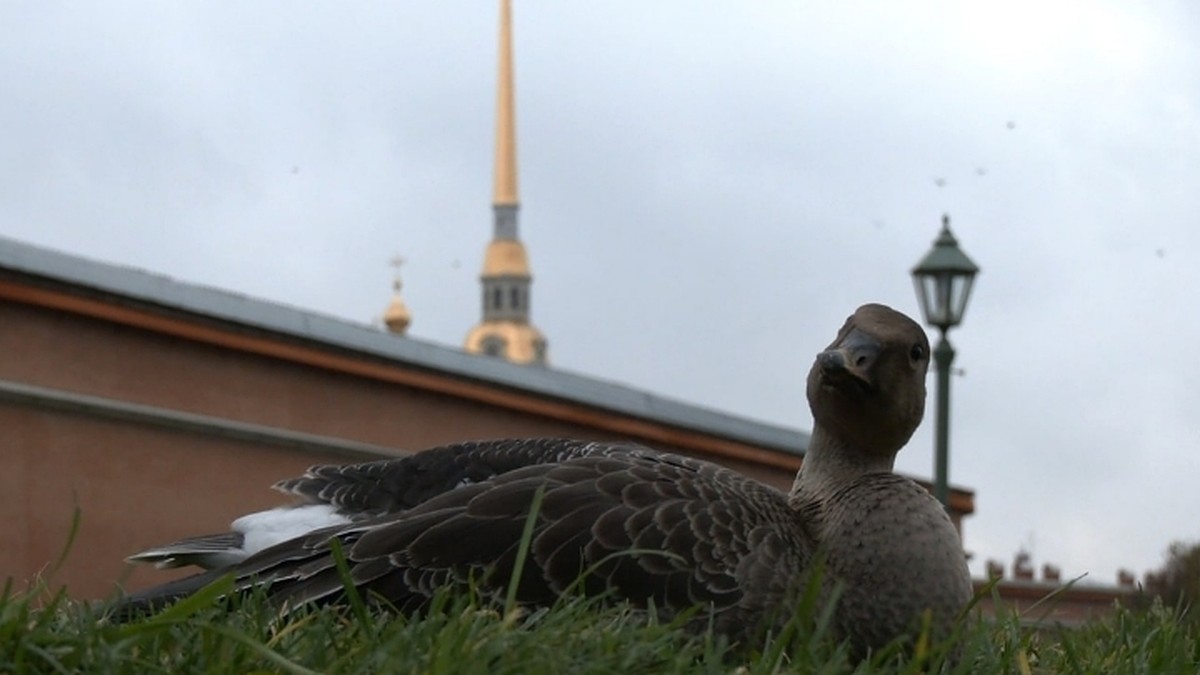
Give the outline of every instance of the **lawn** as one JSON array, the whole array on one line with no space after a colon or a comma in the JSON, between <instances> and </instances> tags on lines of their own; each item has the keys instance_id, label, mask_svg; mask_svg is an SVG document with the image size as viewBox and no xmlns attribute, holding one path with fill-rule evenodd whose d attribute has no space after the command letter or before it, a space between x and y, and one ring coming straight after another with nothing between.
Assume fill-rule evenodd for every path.
<instances>
[{"instance_id":1,"label":"lawn","mask_svg":"<svg viewBox=\"0 0 1200 675\"><path fill-rule=\"evenodd\" d=\"M884 650L863 663L850 662L844 645L835 644L823 634L821 617L802 608L791 634L769 637L757 645L730 645L715 636L652 621L637 611L573 597L548 610L497 610L481 604L468 593L442 593L425 617L409 618L364 605L305 609L282 616L262 597L222 598L225 589L218 585L155 615L124 623L107 621L102 604L77 602L43 584L26 593L7 588L0 598L0 673L201 673L224 672L340 673L549 673L878 673L1200 673L1200 645L1196 623L1176 610L1155 606L1139 610L1119 609L1113 618L1073 630L1031 630L1012 614L989 622L973 621L946 643Z\"/></svg>"}]
</instances>

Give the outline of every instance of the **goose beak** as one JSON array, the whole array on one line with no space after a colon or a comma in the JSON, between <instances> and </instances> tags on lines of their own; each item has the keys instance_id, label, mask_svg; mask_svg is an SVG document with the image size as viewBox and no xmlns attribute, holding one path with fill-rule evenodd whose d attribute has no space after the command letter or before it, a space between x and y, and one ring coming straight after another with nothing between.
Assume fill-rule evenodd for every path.
<instances>
[{"instance_id":1,"label":"goose beak","mask_svg":"<svg viewBox=\"0 0 1200 675\"><path fill-rule=\"evenodd\" d=\"M855 381L858 386L869 389L873 386L871 375L872 368L882 350L882 346L875 338L856 328L852 330L841 340L817 355L816 359L823 378L827 384L833 385L846 381Z\"/></svg>"}]
</instances>

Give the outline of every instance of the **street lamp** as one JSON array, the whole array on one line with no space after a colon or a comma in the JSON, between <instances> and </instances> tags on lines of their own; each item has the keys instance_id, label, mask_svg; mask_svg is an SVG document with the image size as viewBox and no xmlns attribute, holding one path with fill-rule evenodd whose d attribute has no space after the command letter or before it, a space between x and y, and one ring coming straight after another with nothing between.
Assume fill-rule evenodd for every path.
<instances>
[{"instance_id":1,"label":"street lamp","mask_svg":"<svg viewBox=\"0 0 1200 675\"><path fill-rule=\"evenodd\" d=\"M938 373L938 392L935 449L935 474L934 495L944 506L948 506L948 439L949 417L949 381L950 369L955 353L946 336L947 331L961 322L975 277L980 270L959 248L949 228L949 216L944 214L941 229L932 249L911 271L922 313L926 323L940 329L940 340L933 353Z\"/></svg>"}]
</instances>

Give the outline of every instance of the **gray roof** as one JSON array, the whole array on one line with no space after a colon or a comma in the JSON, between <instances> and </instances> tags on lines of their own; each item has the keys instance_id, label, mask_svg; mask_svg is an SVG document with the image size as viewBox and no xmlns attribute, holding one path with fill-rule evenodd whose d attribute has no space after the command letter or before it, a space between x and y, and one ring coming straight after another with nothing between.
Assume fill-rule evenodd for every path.
<instances>
[{"instance_id":1,"label":"gray roof","mask_svg":"<svg viewBox=\"0 0 1200 675\"><path fill-rule=\"evenodd\" d=\"M744 442L787 453L803 454L810 435L796 429L768 424L668 398L616 383L548 367L518 365L493 357L471 355L458 349L411 338L400 338L373 327L209 287L178 281L162 275L87 259L0 237L0 269L34 276L274 333L539 395L566 400L609 411Z\"/></svg>"}]
</instances>

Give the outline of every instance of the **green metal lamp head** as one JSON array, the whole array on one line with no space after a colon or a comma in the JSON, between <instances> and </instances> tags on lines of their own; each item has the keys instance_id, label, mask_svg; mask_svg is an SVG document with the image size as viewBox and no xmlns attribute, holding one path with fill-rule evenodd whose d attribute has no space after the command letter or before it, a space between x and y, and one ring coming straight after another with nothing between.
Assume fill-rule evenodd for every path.
<instances>
[{"instance_id":1,"label":"green metal lamp head","mask_svg":"<svg viewBox=\"0 0 1200 675\"><path fill-rule=\"evenodd\" d=\"M949 215L944 215L942 228L931 251L911 270L922 313L927 324L938 327L943 333L961 322L975 277L980 270L960 248L949 228Z\"/></svg>"}]
</instances>

